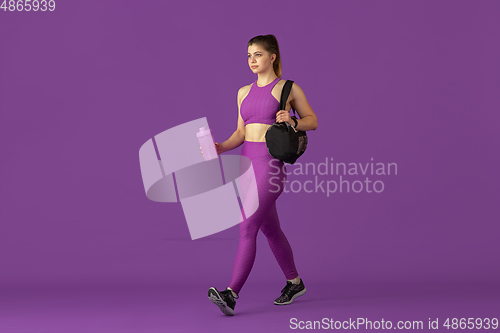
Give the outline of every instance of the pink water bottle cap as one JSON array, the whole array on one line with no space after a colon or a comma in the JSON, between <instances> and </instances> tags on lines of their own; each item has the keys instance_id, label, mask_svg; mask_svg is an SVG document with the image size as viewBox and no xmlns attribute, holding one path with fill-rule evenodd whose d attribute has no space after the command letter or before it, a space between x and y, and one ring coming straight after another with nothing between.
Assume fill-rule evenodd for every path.
<instances>
[{"instance_id":1,"label":"pink water bottle cap","mask_svg":"<svg viewBox=\"0 0 500 333\"><path fill-rule=\"evenodd\" d=\"M205 128L206 127L200 127L199 129L199 133L198 131L197 136L202 136L210 133L210 130Z\"/></svg>"}]
</instances>

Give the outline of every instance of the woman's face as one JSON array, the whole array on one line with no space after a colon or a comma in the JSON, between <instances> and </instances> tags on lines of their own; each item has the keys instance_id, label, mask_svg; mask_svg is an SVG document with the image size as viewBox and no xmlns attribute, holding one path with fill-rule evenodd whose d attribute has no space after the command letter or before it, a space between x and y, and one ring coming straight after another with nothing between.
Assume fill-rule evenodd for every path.
<instances>
[{"instance_id":1,"label":"woman's face","mask_svg":"<svg viewBox=\"0 0 500 333\"><path fill-rule=\"evenodd\" d=\"M264 73L269 70L273 70L273 66L270 61L274 61L276 56L274 54L270 55L264 48L257 44L254 44L248 47L248 63L251 70L255 73Z\"/></svg>"}]
</instances>

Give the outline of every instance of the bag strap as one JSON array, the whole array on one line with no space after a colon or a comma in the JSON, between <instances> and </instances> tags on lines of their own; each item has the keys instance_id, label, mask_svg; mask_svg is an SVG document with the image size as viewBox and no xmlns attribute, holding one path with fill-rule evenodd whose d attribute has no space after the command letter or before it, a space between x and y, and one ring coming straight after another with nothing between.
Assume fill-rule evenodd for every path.
<instances>
[{"instance_id":1,"label":"bag strap","mask_svg":"<svg viewBox=\"0 0 500 333\"><path fill-rule=\"evenodd\" d=\"M286 102L290 93L294 81L290 80L287 80L284 85L283 89L282 90L280 102L280 110L285 110L286 104ZM296 114L295 108L294 110L292 106L292 110L294 111L294 114Z\"/></svg>"}]
</instances>

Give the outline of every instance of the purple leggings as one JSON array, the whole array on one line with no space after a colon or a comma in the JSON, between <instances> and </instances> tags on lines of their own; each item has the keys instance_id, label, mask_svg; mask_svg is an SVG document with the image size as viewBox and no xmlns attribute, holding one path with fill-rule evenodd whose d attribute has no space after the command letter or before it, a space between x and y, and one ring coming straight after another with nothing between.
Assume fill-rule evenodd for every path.
<instances>
[{"instance_id":1,"label":"purple leggings","mask_svg":"<svg viewBox=\"0 0 500 333\"><path fill-rule=\"evenodd\" d=\"M291 247L281 228L276 209L276 200L283 191L283 180L286 180L286 175L283 171L283 162L272 157L269 153L265 142L244 141L241 155L248 157L252 162L257 184L259 205L254 214L247 218L239 224L240 232L239 245L234 264L232 276L229 287L238 294L246 281L255 261L256 253L256 242L257 234L260 229L266 237L273 253L287 280L292 280L298 276L294 261Z\"/></svg>"}]
</instances>

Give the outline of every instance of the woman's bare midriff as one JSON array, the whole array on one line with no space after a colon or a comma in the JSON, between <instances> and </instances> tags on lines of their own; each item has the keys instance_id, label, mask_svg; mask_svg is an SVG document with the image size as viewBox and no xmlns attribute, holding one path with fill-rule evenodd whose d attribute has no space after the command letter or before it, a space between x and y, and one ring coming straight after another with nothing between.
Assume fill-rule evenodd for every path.
<instances>
[{"instance_id":1,"label":"woman's bare midriff","mask_svg":"<svg viewBox=\"0 0 500 333\"><path fill-rule=\"evenodd\" d=\"M250 123L252 124L247 124L245 127L245 140L248 141L261 142L265 142L265 135L267 131L267 129L272 125L257 123Z\"/></svg>"}]
</instances>

